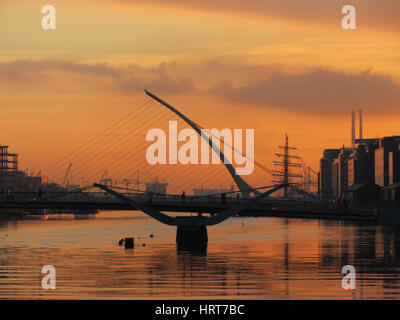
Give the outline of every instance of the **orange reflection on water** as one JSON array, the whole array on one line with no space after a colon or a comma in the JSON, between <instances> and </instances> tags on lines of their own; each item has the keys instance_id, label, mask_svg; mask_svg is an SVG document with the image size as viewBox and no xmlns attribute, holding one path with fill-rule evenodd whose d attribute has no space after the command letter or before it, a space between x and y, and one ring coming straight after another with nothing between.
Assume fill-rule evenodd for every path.
<instances>
[{"instance_id":1,"label":"orange reflection on water","mask_svg":"<svg viewBox=\"0 0 400 320\"><path fill-rule=\"evenodd\" d=\"M399 298L398 262L400 241L397 228L393 228L348 222L273 218L233 218L220 225L208 228L209 243L206 255L178 254L175 243L175 228L162 225L138 213L104 212L89 219L49 215L45 223L39 220L23 221L2 221L0 229L0 298L45 299L154 299L162 298L233 299L300 299L317 298L364 299ZM53 265L57 272L57 289L52 291L41 289L41 267L47 264ZM354 265L357 272L357 289L352 291L341 289L342 267L348 264ZM127 236L135 236L135 248L129 251L118 245L118 240Z\"/></svg>"}]
</instances>

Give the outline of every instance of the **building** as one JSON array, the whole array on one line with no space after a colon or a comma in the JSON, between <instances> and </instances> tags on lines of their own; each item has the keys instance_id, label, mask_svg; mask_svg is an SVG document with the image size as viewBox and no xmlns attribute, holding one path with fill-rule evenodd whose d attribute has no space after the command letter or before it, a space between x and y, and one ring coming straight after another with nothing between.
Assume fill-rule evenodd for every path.
<instances>
[{"instance_id":1,"label":"building","mask_svg":"<svg viewBox=\"0 0 400 320\"><path fill-rule=\"evenodd\" d=\"M25 172L18 169L18 154L13 153L9 153L8 146L0 146L0 192L5 193L12 194L15 198L17 194L19 198L29 197L29 194L33 192L37 192L39 188L48 187L48 178L41 174L41 171L38 175L28 174Z\"/></svg>"},{"instance_id":2,"label":"building","mask_svg":"<svg viewBox=\"0 0 400 320\"><path fill-rule=\"evenodd\" d=\"M348 187L344 191L344 197L348 204L360 207L361 206L369 205L372 203L377 203L380 199L381 187L372 182L362 183L354 184Z\"/></svg>"},{"instance_id":3,"label":"building","mask_svg":"<svg viewBox=\"0 0 400 320\"><path fill-rule=\"evenodd\" d=\"M391 137L385 137L379 140L379 144L377 149L375 151L375 183L382 187L385 187L396 182L400 180L400 165L399 161L400 143L400 136L393 136Z\"/></svg>"},{"instance_id":4,"label":"building","mask_svg":"<svg viewBox=\"0 0 400 320\"><path fill-rule=\"evenodd\" d=\"M360 109L360 128L359 139L356 139L355 128L355 111L352 112L351 132L352 132L351 140L352 148L330 149L324 150L324 155L320 162L320 183L321 197L324 199L342 198L344 197L352 203L358 203L367 202L369 196L373 198L369 200L383 199L400 201L400 136L393 136L381 138L369 139L364 139L362 131L362 112ZM376 191L380 189L381 194L377 198Z\"/></svg>"},{"instance_id":5,"label":"building","mask_svg":"<svg viewBox=\"0 0 400 320\"><path fill-rule=\"evenodd\" d=\"M18 170L18 155L14 153L9 153L8 148L10 146L0 146L0 189L4 192L9 189L15 186L16 182L16 178Z\"/></svg>"},{"instance_id":6,"label":"building","mask_svg":"<svg viewBox=\"0 0 400 320\"><path fill-rule=\"evenodd\" d=\"M350 148L342 147L337 157L332 164L332 195L334 198L338 198L342 197L344 191L348 186L348 159L353 150L354 149Z\"/></svg>"},{"instance_id":7,"label":"building","mask_svg":"<svg viewBox=\"0 0 400 320\"><path fill-rule=\"evenodd\" d=\"M372 139L368 140L364 139L365 140L356 140L357 146L354 150L349 156L348 161L348 186L351 186L355 184L359 184L363 183L374 182L375 171L374 158L374 152L377 147L378 143L378 139Z\"/></svg>"},{"instance_id":8,"label":"building","mask_svg":"<svg viewBox=\"0 0 400 320\"><path fill-rule=\"evenodd\" d=\"M205 196L218 195L224 193L232 194L234 191L233 185L232 187L231 185L230 189L206 189L202 187L199 189L193 189L194 196L198 196L200 197Z\"/></svg>"},{"instance_id":9,"label":"building","mask_svg":"<svg viewBox=\"0 0 400 320\"><path fill-rule=\"evenodd\" d=\"M400 204L400 181L399 181L383 188L384 196L384 200L389 201L394 201Z\"/></svg>"},{"instance_id":10,"label":"building","mask_svg":"<svg viewBox=\"0 0 400 320\"><path fill-rule=\"evenodd\" d=\"M332 181L332 175L333 171L332 169L332 165L334 161L337 157L340 152L340 149L326 149L323 153L323 157L320 161L320 187L321 197L324 199L329 199L333 198Z\"/></svg>"},{"instance_id":11,"label":"building","mask_svg":"<svg viewBox=\"0 0 400 320\"><path fill-rule=\"evenodd\" d=\"M389 184L383 188L384 194L384 199L388 201L395 201L400 204L400 153L399 146L396 146L393 151L390 151L388 155L388 176Z\"/></svg>"},{"instance_id":12,"label":"building","mask_svg":"<svg viewBox=\"0 0 400 320\"><path fill-rule=\"evenodd\" d=\"M389 164L389 185L391 185L399 181L400 181L400 145L398 145L393 151L389 152L389 160L388 158Z\"/></svg>"},{"instance_id":13,"label":"building","mask_svg":"<svg viewBox=\"0 0 400 320\"><path fill-rule=\"evenodd\" d=\"M338 192L339 174L339 164L337 160L335 159L332 164L331 181L331 198L337 198L338 196Z\"/></svg>"},{"instance_id":14,"label":"building","mask_svg":"<svg viewBox=\"0 0 400 320\"><path fill-rule=\"evenodd\" d=\"M152 183L146 183L146 192L157 194L163 194L163 195L167 193L167 188L168 184L166 183L161 183L157 181L156 181Z\"/></svg>"}]
</instances>

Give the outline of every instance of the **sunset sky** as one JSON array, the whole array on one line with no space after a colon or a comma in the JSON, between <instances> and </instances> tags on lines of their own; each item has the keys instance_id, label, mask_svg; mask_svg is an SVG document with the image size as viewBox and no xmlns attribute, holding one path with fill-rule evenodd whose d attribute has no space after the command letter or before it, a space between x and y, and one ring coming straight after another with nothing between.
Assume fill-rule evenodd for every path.
<instances>
[{"instance_id":1,"label":"sunset sky","mask_svg":"<svg viewBox=\"0 0 400 320\"><path fill-rule=\"evenodd\" d=\"M10 145L11 151L19 153L21 169L43 170L93 136L148 100L143 91L144 87L166 100L206 128L255 128L255 159L270 168L279 144L283 144L285 133L307 163L317 171L323 149L350 145L350 112L362 108L364 113L364 137L378 137L400 134L400 2L396 0L344 1L298 0L218 0L149 0L145 1L125 0L61 0L53 1L3 0L0 4L0 101L2 112L0 119L0 143ZM347 4L353 4L357 11L357 29L345 31L341 26L341 7ZM42 6L53 4L57 11L56 30L41 29Z\"/></svg>"}]
</instances>

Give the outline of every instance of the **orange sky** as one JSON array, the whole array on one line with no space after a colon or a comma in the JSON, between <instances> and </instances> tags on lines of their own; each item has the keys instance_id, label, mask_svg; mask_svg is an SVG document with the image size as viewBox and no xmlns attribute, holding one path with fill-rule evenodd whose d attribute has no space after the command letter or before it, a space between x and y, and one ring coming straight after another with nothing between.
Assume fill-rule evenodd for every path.
<instances>
[{"instance_id":1,"label":"orange sky","mask_svg":"<svg viewBox=\"0 0 400 320\"><path fill-rule=\"evenodd\" d=\"M322 1L310 0L300 2L292 0L274 1L207 1L159 0L139 1L91 1L63 0L51 1L5 0L0 5L0 102L2 109L0 124L1 143L10 145L12 151L20 154L20 168L45 169L52 163L147 100L142 89L147 88L171 103L206 128L254 128L256 144L255 159L272 169L273 154L287 133L301 156L317 171L322 149L350 145L350 111L364 108L364 138L400 134L398 117L400 113L400 51L399 20L400 4L397 0L373 1ZM357 10L357 31L346 31L341 28L341 6L353 3ZM53 3L57 11L57 30L46 31L41 28L41 7Z\"/></svg>"}]
</instances>

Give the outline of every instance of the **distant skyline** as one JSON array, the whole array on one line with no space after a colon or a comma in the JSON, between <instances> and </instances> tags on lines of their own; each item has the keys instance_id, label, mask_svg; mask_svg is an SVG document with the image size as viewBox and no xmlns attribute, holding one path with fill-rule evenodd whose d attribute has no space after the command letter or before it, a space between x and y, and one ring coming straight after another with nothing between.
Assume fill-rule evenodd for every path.
<instances>
[{"instance_id":1,"label":"distant skyline","mask_svg":"<svg viewBox=\"0 0 400 320\"><path fill-rule=\"evenodd\" d=\"M270 168L278 145L284 144L285 133L307 163L317 170L323 149L351 145L351 111L363 109L364 120L363 124L364 138L400 135L400 23L398 17L400 2L395 0L377 1L334 1L306 0L262 1L183 1L179 0L163 1L88 1L65 0L49 1L5 0L0 3L0 101L2 108L0 124L1 143L10 145L10 151L20 153L20 168L45 169L52 163L147 100L142 89L147 88L177 107L201 125L211 128L255 128L255 159ZM357 9L357 30L347 32L341 28L341 6L352 3ZM41 6L52 3L57 11L57 29L44 31L41 27Z\"/></svg>"}]
</instances>

